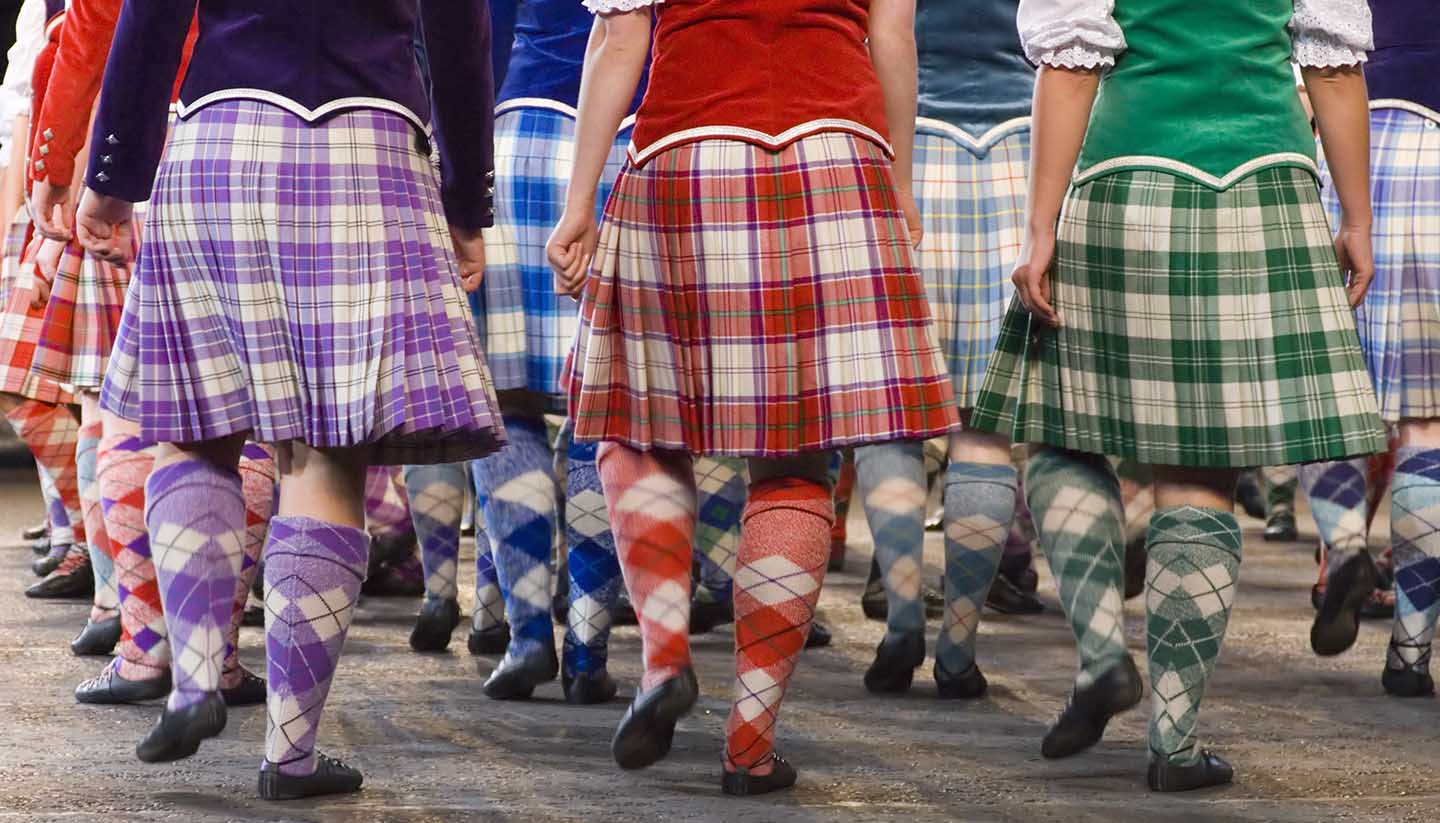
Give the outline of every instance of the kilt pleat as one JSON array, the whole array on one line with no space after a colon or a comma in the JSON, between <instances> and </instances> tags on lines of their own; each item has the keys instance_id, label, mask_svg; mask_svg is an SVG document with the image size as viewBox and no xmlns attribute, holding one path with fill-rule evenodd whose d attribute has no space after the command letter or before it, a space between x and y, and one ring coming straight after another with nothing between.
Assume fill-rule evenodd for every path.
<instances>
[{"instance_id":1,"label":"kilt pleat","mask_svg":"<svg viewBox=\"0 0 1440 823\"><path fill-rule=\"evenodd\" d=\"M485 230L487 267L482 287L469 298L496 390L527 390L557 398L563 406L560 375L578 326L579 302L557 293L544 249L550 233L560 220L574 160L575 120L565 113L545 108L516 108L497 116L495 135L496 190L494 227ZM622 129L600 185L596 203L603 205L624 160L630 129Z\"/></svg>"},{"instance_id":2,"label":"kilt pleat","mask_svg":"<svg viewBox=\"0 0 1440 823\"><path fill-rule=\"evenodd\" d=\"M1010 276L1022 243L1030 144L1029 129L1023 129L1003 138L979 156L943 130L917 128L914 160L915 195L924 225L924 236L915 257L926 284L941 347L960 409L973 407L997 338L1005 310L1014 291Z\"/></svg>"},{"instance_id":3,"label":"kilt pleat","mask_svg":"<svg viewBox=\"0 0 1440 823\"><path fill-rule=\"evenodd\" d=\"M1359 338L1378 397L1381 417L1390 424L1406 418L1427 419L1440 418L1440 124L1416 113L1399 109L1378 109L1371 112L1371 168L1373 219L1372 237L1376 268L1374 280L1356 314ZM1326 167L1322 166L1326 207L1333 221L1339 221L1340 209Z\"/></svg>"},{"instance_id":4,"label":"kilt pleat","mask_svg":"<svg viewBox=\"0 0 1440 823\"><path fill-rule=\"evenodd\" d=\"M1064 326L1055 330L1033 321L1017 300L1011 304L971 422L977 429L1009 433L1019 442L1041 443L1160 465L1244 467L1312 462L1385 451L1386 440L1333 250L1330 231L1313 176L1300 169L1268 167L1221 192L1160 171L1124 171L1072 188L1060 218L1051 294Z\"/></svg>"},{"instance_id":5,"label":"kilt pleat","mask_svg":"<svg viewBox=\"0 0 1440 823\"><path fill-rule=\"evenodd\" d=\"M206 440L247 431L260 442L300 441L315 447L369 446L371 462L382 464L452 462L491 453L504 441L496 401L461 290L426 141L406 120L388 112L355 108L312 125L276 106L236 99L209 105L175 127L150 206L142 248L101 399L106 409L138 423L145 438L168 442Z\"/></svg>"},{"instance_id":6,"label":"kilt pleat","mask_svg":"<svg viewBox=\"0 0 1440 823\"><path fill-rule=\"evenodd\" d=\"M31 235L28 213L22 206L3 237L3 248L0 252L0 392L44 402L73 402L73 395L53 380L46 379L32 370L42 332L46 309L32 307L34 261L25 259L26 247Z\"/></svg>"},{"instance_id":7,"label":"kilt pleat","mask_svg":"<svg viewBox=\"0 0 1440 823\"><path fill-rule=\"evenodd\" d=\"M31 369L41 377L85 391L96 391L101 387L118 331L131 271L130 267L111 265L85 252L77 242L70 242L62 253L44 315Z\"/></svg>"},{"instance_id":8,"label":"kilt pleat","mask_svg":"<svg viewBox=\"0 0 1440 823\"><path fill-rule=\"evenodd\" d=\"M580 327L568 382L577 440L614 440L634 446L740 456L778 456L872 442L930 437L953 429L959 421L921 279L915 267L887 156L872 142L844 133L821 133L773 153L741 141L716 139L678 146L621 173L605 211L597 250L582 302Z\"/></svg>"}]
</instances>

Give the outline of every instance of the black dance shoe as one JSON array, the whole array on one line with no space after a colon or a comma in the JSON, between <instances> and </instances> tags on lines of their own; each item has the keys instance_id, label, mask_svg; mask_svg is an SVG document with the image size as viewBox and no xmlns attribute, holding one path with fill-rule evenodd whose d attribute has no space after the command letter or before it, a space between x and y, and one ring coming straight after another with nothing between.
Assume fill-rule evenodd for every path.
<instances>
[{"instance_id":1,"label":"black dance shoe","mask_svg":"<svg viewBox=\"0 0 1440 823\"><path fill-rule=\"evenodd\" d=\"M1263 534L1264 540L1268 542L1295 542L1298 538L1298 530L1295 515L1290 511L1278 511L1268 518Z\"/></svg>"},{"instance_id":2,"label":"black dance shoe","mask_svg":"<svg viewBox=\"0 0 1440 823\"><path fill-rule=\"evenodd\" d=\"M57 546L48 549L44 555L32 561L31 568L34 575L41 578L46 577L58 568L63 561L69 549L68 546Z\"/></svg>"},{"instance_id":3,"label":"black dance shoe","mask_svg":"<svg viewBox=\"0 0 1440 823\"><path fill-rule=\"evenodd\" d=\"M447 649L454 629L459 625L461 618L460 608L456 599L427 598L423 601L409 640L410 647L417 652L442 652Z\"/></svg>"},{"instance_id":4,"label":"black dance shoe","mask_svg":"<svg viewBox=\"0 0 1440 823\"><path fill-rule=\"evenodd\" d=\"M1046 759L1058 759L1079 753L1099 742L1110 719L1114 716L1136 706L1142 699L1142 682L1133 660L1128 656L1084 689L1076 688L1062 713L1042 740L1041 753Z\"/></svg>"},{"instance_id":5,"label":"black dance shoe","mask_svg":"<svg viewBox=\"0 0 1440 823\"><path fill-rule=\"evenodd\" d=\"M871 693L903 693L909 689L913 681L914 670L925 661L926 652L924 632L916 631L897 636L887 635L877 647L875 659L864 675L864 685Z\"/></svg>"},{"instance_id":6,"label":"black dance shoe","mask_svg":"<svg viewBox=\"0 0 1440 823\"><path fill-rule=\"evenodd\" d=\"M976 664L972 664L966 671L958 674L951 673L937 660L933 673L939 699L957 699L972 700L982 698L988 690L988 682Z\"/></svg>"},{"instance_id":7,"label":"black dance shoe","mask_svg":"<svg viewBox=\"0 0 1440 823\"><path fill-rule=\"evenodd\" d=\"M265 610L262 605L252 604L246 607L242 617L242 626L251 627L263 627L265 624Z\"/></svg>"},{"instance_id":8,"label":"black dance shoe","mask_svg":"<svg viewBox=\"0 0 1440 823\"><path fill-rule=\"evenodd\" d=\"M106 667L96 676L82 682L75 690L75 697L78 703L96 705L108 705L138 703L166 697L170 692L172 683L171 674L167 668L160 677L141 680L128 680L118 674L116 667L113 663Z\"/></svg>"},{"instance_id":9,"label":"black dance shoe","mask_svg":"<svg viewBox=\"0 0 1440 823\"><path fill-rule=\"evenodd\" d=\"M317 753L316 771L310 775L300 776L285 775L275 768L262 768L259 774L258 791L260 798L269 801L281 801L328 795L353 793L359 791L363 782L363 776L358 770L322 753Z\"/></svg>"},{"instance_id":10,"label":"black dance shoe","mask_svg":"<svg viewBox=\"0 0 1440 823\"><path fill-rule=\"evenodd\" d=\"M833 636L830 630L823 624L816 622L812 622L804 647L807 649L829 647L833 641Z\"/></svg>"},{"instance_id":11,"label":"black dance shoe","mask_svg":"<svg viewBox=\"0 0 1440 823\"><path fill-rule=\"evenodd\" d=\"M638 619L627 593L621 591L611 611L612 626L633 626L638 625Z\"/></svg>"},{"instance_id":12,"label":"black dance shoe","mask_svg":"<svg viewBox=\"0 0 1440 823\"><path fill-rule=\"evenodd\" d=\"M494 700L528 700L537 686L554 679L559 671L558 659L552 644L542 643L519 655L506 654L490 675L483 687L485 694Z\"/></svg>"},{"instance_id":13,"label":"black dance shoe","mask_svg":"<svg viewBox=\"0 0 1440 823\"><path fill-rule=\"evenodd\" d=\"M689 634L696 635L707 633L720 626L734 622L733 600L727 599L723 601L692 601L690 615Z\"/></svg>"},{"instance_id":14,"label":"black dance shoe","mask_svg":"<svg viewBox=\"0 0 1440 823\"><path fill-rule=\"evenodd\" d=\"M562 675L562 688L567 702L576 705L589 705L610 702L618 693L618 685L605 668L600 670L572 675L566 673Z\"/></svg>"},{"instance_id":15,"label":"black dance shoe","mask_svg":"<svg viewBox=\"0 0 1440 823\"><path fill-rule=\"evenodd\" d=\"M1265 519L1267 515L1267 506L1264 494L1254 472L1242 472L1236 484L1235 500L1250 517L1257 519Z\"/></svg>"},{"instance_id":16,"label":"black dance shoe","mask_svg":"<svg viewBox=\"0 0 1440 823\"><path fill-rule=\"evenodd\" d=\"M1147 779L1150 790L1158 792L1182 792L1229 784L1233 779L1233 769L1228 762L1207 750L1201 750L1199 761L1191 765L1183 766L1173 764L1168 758L1154 757L1148 766Z\"/></svg>"},{"instance_id":17,"label":"black dance shoe","mask_svg":"<svg viewBox=\"0 0 1440 823\"><path fill-rule=\"evenodd\" d=\"M987 593L985 605L1002 614L1037 614L1044 612L1044 607L1040 600L1030 593L1022 591L1008 578L997 574L991 587Z\"/></svg>"},{"instance_id":18,"label":"black dance shoe","mask_svg":"<svg viewBox=\"0 0 1440 823\"><path fill-rule=\"evenodd\" d=\"M617 764L623 769L638 769L648 767L663 758L670 750L676 722L691 710L698 698L698 682L692 668L685 666L678 675L645 692L637 694L618 726L611 744L612 754Z\"/></svg>"},{"instance_id":19,"label":"black dance shoe","mask_svg":"<svg viewBox=\"0 0 1440 823\"><path fill-rule=\"evenodd\" d=\"M233 687L220 689L220 693L227 707L240 707L265 704L267 697L267 681L263 678L242 667L240 682Z\"/></svg>"},{"instance_id":20,"label":"black dance shoe","mask_svg":"<svg viewBox=\"0 0 1440 823\"><path fill-rule=\"evenodd\" d=\"M116 616L96 621L91 621L70 641L70 650L77 656L107 656L111 654L119 640L122 632L120 618Z\"/></svg>"},{"instance_id":21,"label":"black dance shoe","mask_svg":"<svg viewBox=\"0 0 1440 823\"><path fill-rule=\"evenodd\" d=\"M1388 695L1403 698L1417 698L1434 696L1435 691L1433 679L1428 671L1417 671L1408 667L1401 669L1393 669L1386 665L1382 675L1382 685Z\"/></svg>"},{"instance_id":22,"label":"black dance shoe","mask_svg":"<svg viewBox=\"0 0 1440 823\"><path fill-rule=\"evenodd\" d=\"M735 796L751 796L764 794L793 787L798 777L797 771L776 752L772 757L773 767L767 775L755 775L743 768L723 772L721 786L723 794Z\"/></svg>"},{"instance_id":23,"label":"black dance shoe","mask_svg":"<svg viewBox=\"0 0 1440 823\"><path fill-rule=\"evenodd\" d=\"M24 528L20 532L21 539L25 541L36 541L49 534L49 524L45 520L33 526Z\"/></svg>"},{"instance_id":24,"label":"black dance shoe","mask_svg":"<svg viewBox=\"0 0 1440 823\"><path fill-rule=\"evenodd\" d=\"M510 640L510 628L508 623L502 623L483 629L477 630L472 628L467 638L467 647L470 654L474 656L489 656L502 655L506 653Z\"/></svg>"},{"instance_id":25,"label":"black dance shoe","mask_svg":"<svg viewBox=\"0 0 1440 823\"><path fill-rule=\"evenodd\" d=\"M25 590L25 596L34 599L88 599L93 596L94 579L88 555L80 559L74 559L73 553L66 561L62 561L61 566L45 578L33 584Z\"/></svg>"},{"instance_id":26,"label":"black dance shoe","mask_svg":"<svg viewBox=\"0 0 1440 823\"><path fill-rule=\"evenodd\" d=\"M136 755L141 761L150 763L169 762L189 757L195 753L203 740L219 735L225 729L227 717L225 702L220 693L208 693L197 703L173 712L167 708L162 713L160 720L136 747Z\"/></svg>"},{"instance_id":27,"label":"black dance shoe","mask_svg":"<svg viewBox=\"0 0 1440 823\"><path fill-rule=\"evenodd\" d=\"M41 556L47 555L52 547L52 543L50 535L48 533L32 541L31 548L34 555Z\"/></svg>"},{"instance_id":28,"label":"black dance shoe","mask_svg":"<svg viewBox=\"0 0 1440 823\"><path fill-rule=\"evenodd\" d=\"M1313 651L1318 655L1327 656L1337 655L1349 649L1357 639L1361 610L1378 584L1378 573L1373 560L1368 551L1359 551L1338 566L1330 568L1319 607L1312 625L1310 637Z\"/></svg>"}]
</instances>

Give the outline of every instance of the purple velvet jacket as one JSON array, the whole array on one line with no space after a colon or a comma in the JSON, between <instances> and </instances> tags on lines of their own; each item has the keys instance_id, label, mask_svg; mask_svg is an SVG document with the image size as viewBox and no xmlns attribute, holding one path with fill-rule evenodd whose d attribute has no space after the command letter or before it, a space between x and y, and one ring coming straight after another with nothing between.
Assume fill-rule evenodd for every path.
<instances>
[{"instance_id":1,"label":"purple velvet jacket","mask_svg":"<svg viewBox=\"0 0 1440 823\"><path fill-rule=\"evenodd\" d=\"M1432 0L1370 0L1373 20L1375 47L1365 68L1370 99L1397 99L1419 104L1440 112L1440 85L1434 77L1435 68L1440 65L1440 5Z\"/></svg>"},{"instance_id":2,"label":"purple velvet jacket","mask_svg":"<svg viewBox=\"0 0 1440 823\"><path fill-rule=\"evenodd\" d=\"M491 25L487 0L124 0L107 67L94 126L87 184L98 192L133 202L148 200L164 146L171 92L192 15L198 10L199 35L179 99L183 115L220 99L255 99L276 103L312 122L354 107L394 110L424 128L432 123L441 161L443 203L449 223L470 229L493 223L493 167L494 85L490 55ZM414 44L418 20L434 72L427 91L417 64Z\"/></svg>"}]
</instances>

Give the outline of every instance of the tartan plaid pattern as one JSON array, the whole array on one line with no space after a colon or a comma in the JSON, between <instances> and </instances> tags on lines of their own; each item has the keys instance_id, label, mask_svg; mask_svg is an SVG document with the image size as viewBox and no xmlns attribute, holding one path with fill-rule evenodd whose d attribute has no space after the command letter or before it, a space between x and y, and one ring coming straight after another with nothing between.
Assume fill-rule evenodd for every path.
<instances>
[{"instance_id":1,"label":"tartan plaid pattern","mask_svg":"<svg viewBox=\"0 0 1440 823\"><path fill-rule=\"evenodd\" d=\"M235 99L206 107L175 127L151 202L144 245L101 399L107 410L139 423L144 436L164 442L206 440L248 430L262 443L298 440L321 447L369 445L372 464L453 462L493 452L504 439L493 390L462 295L429 151L407 120L379 110L347 110L315 126L276 106Z\"/></svg>"},{"instance_id":2,"label":"tartan plaid pattern","mask_svg":"<svg viewBox=\"0 0 1440 823\"><path fill-rule=\"evenodd\" d=\"M1403 418L1440 418L1440 127L1417 113L1396 109L1378 109L1371 113L1373 236L1376 273L1366 298L1356 313L1360 341L1377 392L1382 420L1396 422ZM1322 166L1324 201L1333 222L1339 220L1339 203L1326 168Z\"/></svg>"},{"instance_id":3,"label":"tartan plaid pattern","mask_svg":"<svg viewBox=\"0 0 1440 823\"><path fill-rule=\"evenodd\" d=\"M1129 171L1106 176L1072 189L1061 217L1053 275L1053 299L1065 325L1059 330L1040 327L1015 300L1008 314L971 422L977 429L1012 433L1017 442L1035 442L1162 465L1245 467L1309 462L1384 451L1386 443L1314 178L1303 170L1270 166L1221 192L1160 171Z\"/></svg>"},{"instance_id":4,"label":"tartan plaid pattern","mask_svg":"<svg viewBox=\"0 0 1440 823\"><path fill-rule=\"evenodd\" d=\"M716 139L681 145L621 174L606 208L595 261L582 301L581 323L568 381L577 440L614 440L642 449L661 448L731 456L783 455L855 444L932 436L956 427L958 420L921 280L915 269L887 158L877 145L848 133L815 134L774 152L736 140Z\"/></svg>"},{"instance_id":5,"label":"tartan plaid pattern","mask_svg":"<svg viewBox=\"0 0 1440 823\"><path fill-rule=\"evenodd\" d=\"M48 403L72 403L72 395L53 381L43 379L31 371L44 317L45 309L32 308L30 303L33 292L31 268L34 262L22 263L30 233L30 222L27 210L22 207L15 216L4 236L4 246L0 253L0 392Z\"/></svg>"},{"instance_id":6,"label":"tartan plaid pattern","mask_svg":"<svg viewBox=\"0 0 1440 823\"><path fill-rule=\"evenodd\" d=\"M495 226L485 231L487 266L482 288L469 296L487 361L497 390L523 389L563 398L559 382L564 361L573 343L578 322L579 305L575 300L556 294L544 244L562 215L574 158L575 124L573 117L550 109L523 108L506 111L497 118L495 135L496 203ZM630 133L628 127L620 132L600 184L597 202L603 205L625 159Z\"/></svg>"},{"instance_id":7,"label":"tartan plaid pattern","mask_svg":"<svg viewBox=\"0 0 1440 823\"><path fill-rule=\"evenodd\" d=\"M97 391L102 384L119 325L131 274L130 267L117 266L101 261L84 251L77 242L71 242L63 251L45 312L31 370L47 379L82 390Z\"/></svg>"},{"instance_id":8,"label":"tartan plaid pattern","mask_svg":"<svg viewBox=\"0 0 1440 823\"><path fill-rule=\"evenodd\" d=\"M915 256L930 297L938 336L960 409L974 406L1008 304L1015 290L1009 278L1022 243L1031 135L1027 127L1000 140L985 154L979 157L949 135L922 126L917 129L914 160L915 196L924 224L924 237Z\"/></svg>"}]
</instances>

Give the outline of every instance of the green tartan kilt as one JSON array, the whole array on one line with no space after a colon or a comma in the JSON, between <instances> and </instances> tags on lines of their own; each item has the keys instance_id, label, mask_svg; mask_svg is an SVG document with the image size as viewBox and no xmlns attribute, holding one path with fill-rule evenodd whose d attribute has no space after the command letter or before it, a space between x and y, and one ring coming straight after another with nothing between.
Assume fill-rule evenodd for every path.
<instances>
[{"instance_id":1,"label":"green tartan kilt","mask_svg":"<svg viewBox=\"0 0 1440 823\"><path fill-rule=\"evenodd\" d=\"M1039 443L1160 465L1237 468L1330 460L1385 451L1386 439L1314 176L1302 168L1269 166L1221 191L1161 171L1122 171L1073 187L1058 225L1052 295L1064 326L1055 330L1032 318L1016 298L1009 308L970 422L974 429L1010 434L1017 442Z\"/></svg>"}]
</instances>

